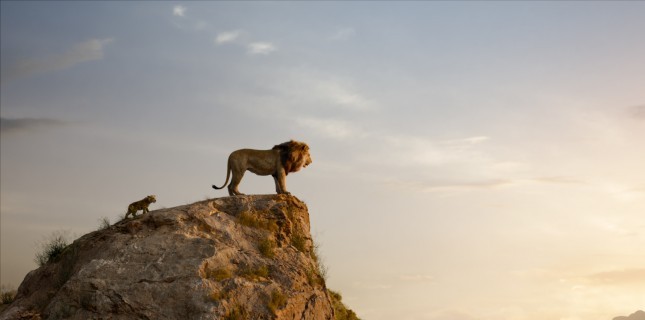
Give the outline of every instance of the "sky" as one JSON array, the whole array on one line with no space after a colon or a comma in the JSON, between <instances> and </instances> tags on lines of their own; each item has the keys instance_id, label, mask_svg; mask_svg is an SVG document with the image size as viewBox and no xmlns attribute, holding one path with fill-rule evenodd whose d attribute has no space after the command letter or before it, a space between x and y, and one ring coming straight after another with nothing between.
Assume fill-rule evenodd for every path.
<instances>
[{"instance_id":1,"label":"sky","mask_svg":"<svg viewBox=\"0 0 645 320\"><path fill-rule=\"evenodd\" d=\"M39 244L53 233L64 231L71 239L97 229L103 216L114 222L132 202L154 193L158 200L150 209L167 208L228 194L210 187L224 183L227 155L239 148L266 149L293 138L310 144L313 164L287 177L287 189L309 206L313 234L328 270L328 288L342 292L344 302L363 319L486 320L607 320L645 308L645 63L645 2L630 1L440 2L75 2L1 1L0 6L1 79L0 190L1 285L17 287L28 271L35 269L34 256ZM239 188L246 194L274 193L273 179L247 174Z\"/></svg>"}]
</instances>

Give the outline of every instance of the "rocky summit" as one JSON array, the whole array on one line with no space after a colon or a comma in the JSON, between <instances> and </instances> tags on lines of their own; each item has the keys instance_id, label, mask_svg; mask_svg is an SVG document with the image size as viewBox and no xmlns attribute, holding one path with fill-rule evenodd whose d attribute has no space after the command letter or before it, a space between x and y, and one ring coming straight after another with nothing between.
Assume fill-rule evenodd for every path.
<instances>
[{"instance_id":1,"label":"rocky summit","mask_svg":"<svg viewBox=\"0 0 645 320\"><path fill-rule=\"evenodd\" d=\"M0 314L0 319L319 319L335 319L338 298L327 290L317 259L310 233L309 214L306 204L291 195L257 195L217 198L172 208L156 210L130 219L126 219L80 237L41 267L28 273L19 288L14 302Z\"/></svg>"}]
</instances>

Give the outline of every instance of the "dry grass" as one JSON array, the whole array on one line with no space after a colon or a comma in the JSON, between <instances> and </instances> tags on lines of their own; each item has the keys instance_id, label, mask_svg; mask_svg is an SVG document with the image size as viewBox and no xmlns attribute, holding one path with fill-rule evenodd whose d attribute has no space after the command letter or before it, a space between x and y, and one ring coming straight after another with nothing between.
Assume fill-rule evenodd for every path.
<instances>
[{"instance_id":1,"label":"dry grass","mask_svg":"<svg viewBox=\"0 0 645 320\"><path fill-rule=\"evenodd\" d=\"M323 280L326 284L326 282L328 278L328 269L323 260L320 254L320 248L319 244L315 243L314 242L313 249L310 254L312 258L315 262L317 267L317 272Z\"/></svg>"},{"instance_id":2,"label":"dry grass","mask_svg":"<svg viewBox=\"0 0 645 320\"><path fill-rule=\"evenodd\" d=\"M249 267L251 266L244 267L239 270L239 276L243 277L249 280L256 281L260 281L261 279L265 279L269 277L270 273L268 266L264 265L263 266L255 267Z\"/></svg>"},{"instance_id":3,"label":"dry grass","mask_svg":"<svg viewBox=\"0 0 645 320\"><path fill-rule=\"evenodd\" d=\"M278 230L278 227L275 221L271 220L264 219L253 213L254 212L246 211L239 214L238 219L239 223L245 226L262 229L274 232Z\"/></svg>"},{"instance_id":4,"label":"dry grass","mask_svg":"<svg viewBox=\"0 0 645 320\"><path fill-rule=\"evenodd\" d=\"M206 272L206 278L216 281L222 281L227 279L231 277L231 273L228 269L224 268L217 268L215 269L208 269Z\"/></svg>"},{"instance_id":5,"label":"dry grass","mask_svg":"<svg viewBox=\"0 0 645 320\"><path fill-rule=\"evenodd\" d=\"M306 276L308 284L312 286L313 287L320 285L321 287L324 283L324 279L320 276L315 268L310 268L312 269L306 270Z\"/></svg>"},{"instance_id":6,"label":"dry grass","mask_svg":"<svg viewBox=\"0 0 645 320\"><path fill-rule=\"evenodd\" d=\"M275 252L276 245L274 241L268 238L260 241L257 246L258 249L263 256L269 258L274 258L276 253Z\"/></svg>"},{"instance_id":7,"label":"dry grass","mask_svg":"<svg viewBox=\"0 0 645 320\"><path fill-rule=\"evenodd\" d=\"M276 311L285 307L287 303L287 296L277 289L276 289L274 290L273 290L269 298L267 303L267 307L275 317Z\"/></svg>"},{"instance_id":8,"label":"dry grass","mask_svg":"<svg viewBox=\"0 0 645 320\"><path fill-rule=\"evenodd\" d=\"M99 226L98 230L104 230L108 229L111 225L109 218L105 217L101 217L99 220Z\"/></svg>"},{"instance_id":9,"label":"dry grass","mask_svg":"<svg viewBox=\"0 0 645 320\"><path fill-rule=\"evenodd\" d=\"M331 290L327 290L331 298L333 307L335 312L335 320L360 320L356 314L353 310L347 308L342 302L342 297L340 293Z\"/></svg>"},{"instance_id":10,"label":"dry grass","mask_svg":"<svg viewBox=\"0 0 645 320\"><path fill-rule=\"evenodd\" d=\"M60 232L52 234L49 240L44 241L41 245L41 250L37 252L34 260L41 267L50 262L55 262L68 245L66 237L63 233Z\"/></svg>"},{"instance_id":11,"label":"dry grass","mask_svg":"<svg viewBox=\"0 0 645 320\"><path fill-rule=\"evenodd\" d=\"M303 253L307 253L306 243L306 239L302 234L298 233L294 233L291 238L291 244L299 251Z\"/></svg>"},{"instance_id":12,"label":"dry grass","mask_svg":"<svg viewBox=\"0 0 645 320\"><path fill-rule=\"evenodd\" d=\"M248 311L242 306L239 305L234 307L224 316L224 320L246 320L250 319Z\"/></svg>"},{"instance_id":13,"label":"dry grass","mask_svg":"<svg viewBox=\"0 0 645 320\"><path fill-rule=\"evenodd\" d=\"M17 293L15 289L10 289L3 285L1 286L0 287L0 304L5 305L11 304L14 300Z\"/></svg>"},{"instance_id":14,"label":"dry grass","mask_svg":"<svg viewBox=\"0 0 645 320\"><path fill-rule=\"evenodd\" d=\"M212 292L207 295L207 300L209 300L213 302L217 302L223 300L225 300L229 298L229 292L226 291L214 290Z\"/></svg>"}]
</instances>

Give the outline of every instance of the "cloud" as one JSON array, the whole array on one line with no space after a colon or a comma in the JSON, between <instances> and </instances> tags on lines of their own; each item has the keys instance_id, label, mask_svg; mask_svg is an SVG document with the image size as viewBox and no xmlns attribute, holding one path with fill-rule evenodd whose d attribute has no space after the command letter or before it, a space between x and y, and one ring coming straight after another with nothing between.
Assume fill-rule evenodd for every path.
<instances>
[{"instance_id":1,"label":"cloud","mask_svg":"<svg viewBox=\"0 0 645 320\"><path fill-rule=\"evenodd\" d=\"M378 283L367 283L356 281L352 284L356 287L369 290L388 290L392 288L392 285L388 284Z\"/></svg>"},{"instance_id":2,"label":"cloud","mask_svg":"<svg viewBox=\"0 0 645 320\"><path fill-rule=\"evenodd\" d=\"M248 39L244 40L239 39L244 35L247 36L247 33L242 30L232 30L230 31L223 31L218 33L214 39L214 43L217 45L229 44L230 43L235 44L238 46L246 48L246 52L250 55L267 55L272 53L278 50L278 48L274 43L266 41L249 41Z\"/></svg>"},{"instance_id":3,"label":"cloud","mask_svg":"<svg viewBox=\"0 0 645 320\"><path fill-rule=\"evenodd\" d=\"M215 43L217 44L221 44L234 41L234 40L238 39L241 34L241 30L235 30L233 31L227 31L219 33L217 35L215 39Z\"/></svg>"},{"instance_id":4,"label":"cloud","mask_svg":"<svg viewBox=\"0 0 645 320\"><path fill-rule=\"evenodd\" d=\"M0 132L3 134L8 134L22 132L26 132L38 129L45 127L58 126L62 126L68 123L60 120L45 118L0 118Z\"/></svg>"},{"instance_id":5,"label":"cloud","mask_svg":"<svg viewBox=\"0 0 645 320\"><path fill-rule=\"evenodd\" d=\"M290 71L280 74L281 81L269 83L270 89L280 93L283 99L295 103L297 108L301 111L303 107L306 107L319 110L324 109L341 109L349 111L367 111L377 107L373 100L366 97L360 89L352 79L323 72L317 70L303 69L298 69L295 71Z\"/></svg>"},{"instance_id":6,"label":"cloud","mask_svg":"<svg viewBox=\"0 0 645 320\"><path fill-rule=\"evenodd\" d=\"M525 180L528 182L544 183L551 184L586 184L588 183L572 177L564 176L548 176L544 177L539 177Z\"/></svg>"},{"instance_id":7,"label":"cloud","mask_svg":"<svg viewBox=\"0 0 645 320\"><path fill-rule=\"evenodd\" d=\"M430 320L474 320L479 319L475 317L466 313L459 311L449 310L451 311L442 311L437 313L429 314L428 314L426 318Z\"/></svg>"},{"instance_id":8,"label":"cloud","mask_svg":"<svg viewBox=\"0 0 645 320\"><path fill-rule=\"evenodd\" d=\"M379 167L381 172L397 172L396 175L385 176L381 175L381 179L385 179L385 183L393 187L417 192L426 193L433 192L451 194L458 192L494 189L511 186L521 183L520 177L526 169L523 164L494 159L489 147L481 143L490 139L477 136L459 139L441 140L434 140L422 136L408 135L391 135L379 131L365 134L367 138L375 143L366 142L361 145L371 146L362 151L363 155L360 159L363 166L372 166Z\"/></svg>"},{"instance_id":9,"label":"cloud","mask_svg":"<svg viewBox=\"0 0 645 320\"><path fill-rule=\"evenodd\" d=\"M481 143L490 139L489 137L483 136L475 136L477 137L472 137L464 139L461 141L472 144L476 144Z\"/></svg>"},{"instance_id":10,"label":"cloud","mask_svg":"<svg viewBox=\"0 0 645 320\"><path fill-rule=\"evenodd\" d=\"M399 278L400 280L408 282L433 282L436 278L430 275L417 274L415 275L400 275Z\"/></svg>"},{"instance_id":11,"label":"cloud","mask_svg":"<svg viewBox=\"0 0 645 320\"><path fill-rule=\"evenodd\" d=\"M210 29L211 28L211 24L205 20L197 19L190 17L186 15L187 9L186 7L179 5L173 6L173 17L180 17L176 19L171 19L171 23L179 29L186 31L193 31L198 32Z\"/></svg>"},{"instance_id":12,"label":"cloud","mask_svg":"<svg viewBox=\"0 0 645 320\"><path fill-rule=\"evenodd\" d=\"M185 16L186 8L186 7L179 5L177 5L173 7L173 16L185 17L183 16Z\"/></svg>"},{"instance_id":13,"label":"cloud","mask_svg":"<svg viewBox=\"0 0 645 320\"><path fill-rule=\"evenodd\" d=\"M219 32L214 39L215 45L221 45L230 43L234 43L240 46L245 47L248 54L253 55L267 55L272 53L278 50L277 46L271 42L263 41L250 42L248 41L240 41L240 37L245 34L243 30L233 30L227 31Z\"/></svg>"},{"instance_id":14,"label":"cloud","mask_svg":"<svg viewBox=\"0 0 645 320\"><path fill-rule=\"evenodd\" d=\"M356 34L356 32L354 28L341 28L337 30L335 34L330 37L330 40L335 41L342 41L347 40L352 37Z\"/></svg>"},{"instance_id":15,"label":"cloud","mask_svg":"<svg viewBox=\"0 0 645 320\"><path fill-rule=\"evenodd\" d=\"M312 88L321 96L326 97L336 104L349 107L356 109L367 109L370 103L366 98L356 92L352 91L346 87L342 86L337 82L331 81L320 81Z\"/></svg>"},{"instance_id":16,"label":"cloud","mask_svg":"<svg viewBox=\"0 0 645 320\"><path fill-rule=\"evenodd\" d=\"M485 156L474 146L473 138L469 138L443 141L435 141L420 136L399 135L395 136L384 136L382 140L397 150L396 155L396 159L389 159L401 165L407 166L411 165L434 166L460 162L479 163L487 160ZM475 140L483 141L489 138L484 139L477 137Z\"/></svg>"},{"instance_id":17,"label":"cloud","mask_svg":"<svg viewBox=\"0 0 645 320\"><path fill-rule=\"evenodd\" d=\"M494 180L474 181L470 182L458 183L450 183L434 185L426 186L420 189L424 192L434 192L455 191L464 190L487 189L492 189L507 186L514 185L516 181L504 179L496 179Z\"/></svg>"},{"instance_id":18,"label":"cloud","mask_svg":"<svg viewBox=\"0 0 645 320\"><path fill-rule=\"evenodd\" d=\"M645 267L640 269L635 269L615 270L597 273L588 276L584 279L592 284L601 285L645 285Z\"/></svg>"},{"instance_id":19,"label":"cloud","mask_svg":"<svg viewBox=\"0 0 645 320\"><path fill-rule=\"evenodd\" d=\"M360 130L356 129L354 125L344 121L332 119L322 119L310 117L303 117L294 119L297 125L317 132L322 135L330 138L342 140L350 137L354 138L365 135Z\"/></svg>"},{"instance_id":20,"label":"cloud","mask_svg":"<svg viewBox=\"0 0 645 320\"><path fill-rule=\"evenodd\" d=\"M473 190L494 189L502 187L519 186L530 184L545 184L568 185L585 185L588 183L571 177L559 176L552 176L554 177L519 178L480 180L456 183L446 183L419 188L425 192L434 192L466 190Z\"/></svg>"},{"instance_id":21,"label":"cloud","mask_svg":"<svg viewBox=\"0 0 645 320\"><path fill-rule=\"evenodd\" d=\"M9 67L5 78L3 74L4 81L30 76L36 74L55 71L69 68L78 64L85 62L104 59L104 47L114 41L112 38L106 38L104 39L91 39L73 46L70 50L65 53L58 55L54 55L40 59L25 59Z\"/></svg>"},{"instance_id":22,"label":"cloud","mask_svg":"<svg viewBox=\"0 0 645 320\"><path fill-rule=\"evenodd\" d=\"M269 42L254 42L247 45L247 52L252 55L260 55L258 54L266 55L271 53L277 50L277 47L273 44Z\"/></svg>"}]
</instances>

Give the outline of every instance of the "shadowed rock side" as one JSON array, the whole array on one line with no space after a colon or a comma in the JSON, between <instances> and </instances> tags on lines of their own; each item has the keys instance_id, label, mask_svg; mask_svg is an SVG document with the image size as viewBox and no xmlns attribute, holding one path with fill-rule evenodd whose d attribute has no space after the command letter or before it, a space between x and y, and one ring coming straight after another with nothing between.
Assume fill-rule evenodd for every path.
<instances>
[{"instance_id":1,"label":"shadowed rock side","mask_svg":"<svg viewBox=\"0 0 645 320\"><path fill-rule=\"evenodd\" d=\"M134 319L335 319L330 296L319 273L310 233L309 217L306 205L295 197L286 195L258 195L219 198L167 209L156 210L132 219L123 220L105 229L86 234L69 245L57 259L29 273L20 286L14 302L0 314L1 319Z\"/></svg>"}]
</instances>

